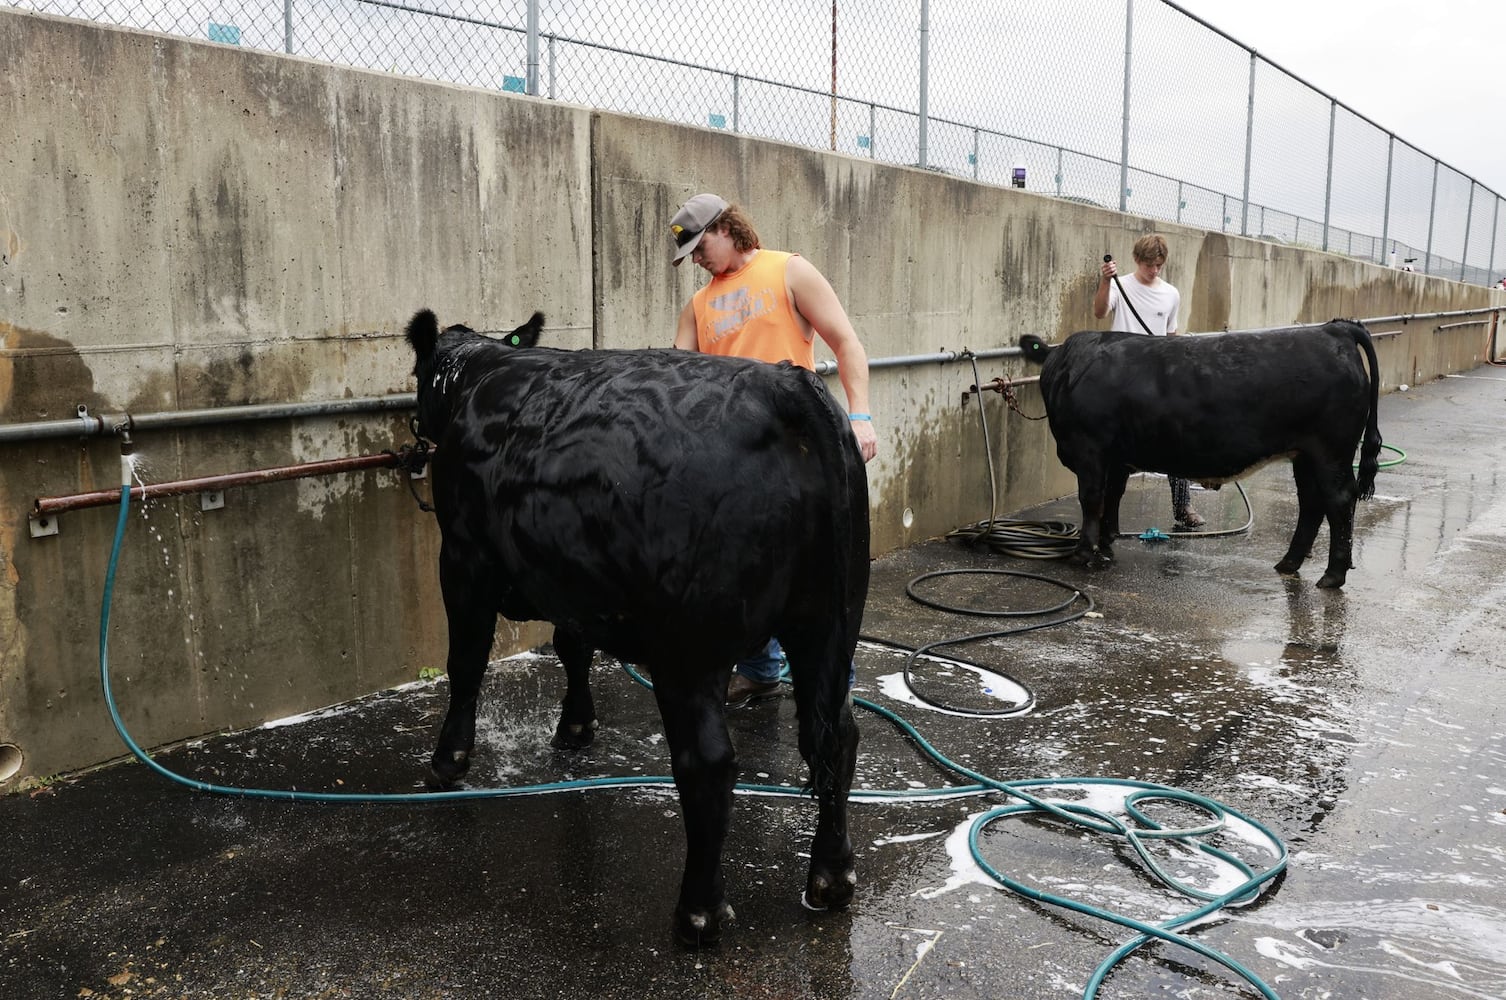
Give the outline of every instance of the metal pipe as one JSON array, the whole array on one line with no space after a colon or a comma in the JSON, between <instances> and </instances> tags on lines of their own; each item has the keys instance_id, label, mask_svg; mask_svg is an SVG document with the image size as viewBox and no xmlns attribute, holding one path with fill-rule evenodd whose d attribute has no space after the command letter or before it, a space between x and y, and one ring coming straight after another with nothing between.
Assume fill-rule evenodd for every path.
<instances>
[{"instance_id":1,"label":"metal pipe","mask_svg":"<svg viewBox=\"0 0 1506 1000\"><path fill-rule=\"evenodd\" d=\"M172 429L262 420L415 409L416 392L343 400L240 406L138 415L95 415L82 413L76 419L0 425L0 443L119 434L125 427L136 431ZM1021 356L1019 346L980 349L940 350L934 353L894 356L869 360L870 370L950 363L971 358L986 360ZM1483 307L1471 309L1408 314L1359 319L1360 324L1405 323L1419 320L1484 315L1506 311L1506 307ZM824 376L838 373L836 360L825 360L816 363L814 372ZM1296 327L1324 325L1317 322L1227 332L1254 333Z\"/></svg>"},{"instance_id":2,"label":"metal pipe","mask_svg":"<svg viewBox=\"0 0 1506 1000\"><path fill-rule=\"evenodd\" d=\"M140 415L92 415L82 410L77 418L64 420L0 425L0 443L75 437L89 437L117 433L117 427L123 423L136 430L154 430L263 420L335 415L348 413L414 409L416 405L416 392L379 397L368 397L340 400L275 404L263 404L180 411Z\"/></svg>"},{"instance_id":3,"label":"metal pipe","mask_svg":"<svg viewBox=\"0 0 1506 1000\"><path fill-rule=\"evenodd\" d=\"M236 473L204 477L131 487L131 499L135 501L209 491L382 467L397 467L403 463L403 458L394 452L375 455L358 456ZM50 516L69 511L117 504L122 496L119 488L64 496L36 498L32 517Z\"/></svg>"},{"instance_id":4,"label":"metal pipe","mask_svg":"<svg viewBox=\"0 0 1506 1000\"><path fill-rule=\"evenodd\" d=\"M1410 322L1422 320L1481 315L1506 311L1506 307L1483 307L1473 309L1442 311L1427 313L1405 314L1359 319L1354 321L1368 326L1389 323L1399 323L1404 325ZM1248 333L1260 333L1293 328L1314 328L1326 325L1322 322L1291 324L1284 326L1263 328L1231 332Z\"/></svg>"},{"instance_id":5,"label":"metal pipe","mask_svg":"<svg viewBox=\"0 0 1506 1000\"><path fill-rule=\"evenodd\" d=\"M1018 346L973 351L964 348L960 351L942 350L932 354L897 356L870 360L868 366L870 370L924 365L933 363L942 364L969 358L986 359L1020 356L1023 352ZM818 375L829 375L837 373L838 367L836 360L825 360L816 363L814 370Z\"/></svg>"}]
</instances>

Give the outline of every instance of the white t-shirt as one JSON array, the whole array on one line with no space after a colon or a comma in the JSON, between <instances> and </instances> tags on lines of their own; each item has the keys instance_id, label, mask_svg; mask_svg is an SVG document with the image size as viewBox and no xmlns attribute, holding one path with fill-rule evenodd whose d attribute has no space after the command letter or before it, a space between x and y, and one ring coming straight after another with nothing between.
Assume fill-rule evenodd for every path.
<instances>
[{"instance_id":1,"label":"white t-shirt","mask_svg":"<svg viewBox=\"0 0 1506 1000\"><path fill-rule=\"evenodd\" d=\"M1120 296L1120 287L1153 335L1166 335L1169 331L1178 330L1178 315L1180 304L1180 294L1174 286L1159 277L1154 285L1145 286L1132 273L1110 282L1108 307L1112 314L1111 330L1145 334L1145 330Z\"/></svg>"}]
</instances>

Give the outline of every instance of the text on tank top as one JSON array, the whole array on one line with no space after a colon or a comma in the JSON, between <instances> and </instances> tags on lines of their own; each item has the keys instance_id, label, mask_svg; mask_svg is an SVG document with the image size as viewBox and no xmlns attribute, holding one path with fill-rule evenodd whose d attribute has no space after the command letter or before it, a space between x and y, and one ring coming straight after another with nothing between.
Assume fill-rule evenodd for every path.
<instances>
[{"instance_id":1,"label":"text on tank top","mask_svg":"<svg viewBox=\"0 0 1506 1000\"><path fill-rule=\"evenodd\" d=\"M805 368L814 370L814 341L807 338L787 293L785 274L792 253L760 249L744 267L727 275L717 275L692 297L698 348L701 353L750 358L775 363L786 360Z\"/></svg>"}]
</instances>

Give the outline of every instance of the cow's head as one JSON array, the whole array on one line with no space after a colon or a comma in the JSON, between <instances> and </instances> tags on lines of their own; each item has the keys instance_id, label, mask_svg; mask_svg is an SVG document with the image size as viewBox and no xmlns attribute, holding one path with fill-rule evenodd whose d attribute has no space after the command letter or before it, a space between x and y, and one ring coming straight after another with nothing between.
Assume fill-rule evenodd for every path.
<instances>
[{"instance_id":1,"label":"cow's head","mask_svg":"<svg viewBox=\"0 0 1506 1000\"><path fill-rule=\"evenodd\" d=\"M473 337L482 337L466 325L456 324L446 327L441 333L436 316L432 310L424 309L416 313L407 326L406 336L415 353L415 373L435 356L441 335L469 335ZM535 312L527 322L499 338L488 338L513 348L532 347L537 345L544 320L542 312Z\"/></svg>"},{"instance_id":2,"label":"cow's head","mask_svg":"<svg viewBox=\"0 0 1506 1000\"><path fill-rule=\"evenodd\" d=\"M448 390L461 375L469 359L481 353L537 346L544 319L542 312L535 312L526 323L499 337L486 336L460 324L448 326L441 332L434 311L425 309L416 313L407 325L406 336L415 353L414 372L417 377L418 429L423 436L435 441L449 408L445 400Z\"/></svg>"},{"instance_id":3,"label":"cow's head","mask_svg":"<svg viewBox=\"0 0 1506 1000\"><path fill-rule=\"evenodd\" d=\"M1028 362L1043 363L1052 349L1042 338L1033 334L1025 334L1020 338L1019 345L1021 349L1023 358Z\"/></svg>"}]
</instances>

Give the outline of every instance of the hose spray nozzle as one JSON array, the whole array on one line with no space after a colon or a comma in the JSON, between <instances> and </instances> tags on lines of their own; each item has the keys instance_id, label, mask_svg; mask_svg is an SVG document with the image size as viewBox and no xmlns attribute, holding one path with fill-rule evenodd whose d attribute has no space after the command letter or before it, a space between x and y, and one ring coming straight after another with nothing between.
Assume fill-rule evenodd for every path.
<instances>
[{"instance_id":1,"label":"hose spray nozzle","mask_svg":"<svg viewBox=\"0 0 1506 1000\"><path fill-rule=\"evenodd\" d=\"M134 466L134 443L130 433L129 417L127 420L117 425L116 430L121 440L120 452L121 480L122 489L128 489L131 483Z\"/></svg>"}]
</instances>

